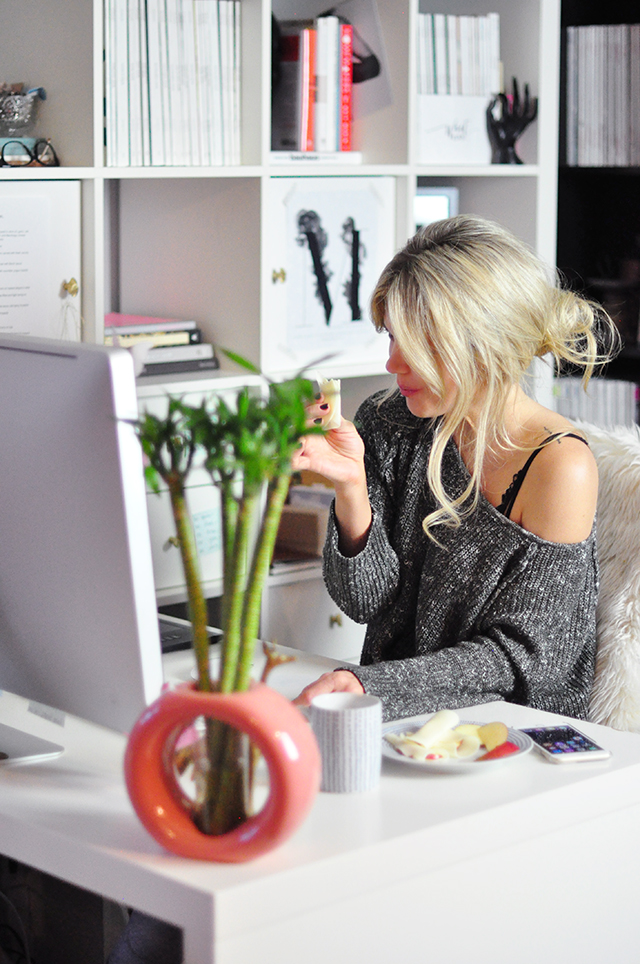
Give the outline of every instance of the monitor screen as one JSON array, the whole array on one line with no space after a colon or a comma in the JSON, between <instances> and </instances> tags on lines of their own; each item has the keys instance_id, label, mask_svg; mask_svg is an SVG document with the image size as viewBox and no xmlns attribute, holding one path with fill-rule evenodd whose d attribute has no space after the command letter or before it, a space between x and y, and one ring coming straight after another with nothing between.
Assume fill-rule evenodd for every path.
<instances>
[{"instance_id":1,"label":"monitor screen","mask_svg":"<svg viewBox=\"0 0 640 964\"><path fill-rule=\"evenodd\" d=\"M425 225L457 215L459 206L459 190L454 187L426 187L418 186L414 201L414 215L416 231Z\"/></svg>"},{"instance_id":2,"label":"monitor screen","mask_svg":"<svg viewBox=\"0 0 640 964\"><path fill-rule=\"evenodd\" d=\"M133 360L126 350L24 337L4 336L0 338L0 659L0 689L126 733L145 706L159 694L162 683L161 656L141 450L130 420L138 416Z\"/></svg>"}]
</instances>

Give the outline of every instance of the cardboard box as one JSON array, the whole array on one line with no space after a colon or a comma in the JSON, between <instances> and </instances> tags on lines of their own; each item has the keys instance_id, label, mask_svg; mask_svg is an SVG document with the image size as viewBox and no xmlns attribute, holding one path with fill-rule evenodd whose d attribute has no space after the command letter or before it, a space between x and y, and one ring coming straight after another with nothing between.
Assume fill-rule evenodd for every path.
<instances>
[{"instance_id":1,"label":"cardboard box","mask_svg":"<svg viewBox=\"0 0 640 964\"><path fill-rule=\"evenodd\" d=\"M284 505L276 542L276 552L291 551L297 554L312 557L321 557L324 544L329 514L329 509L317 506L298 506Z\"/></svg>"}]
</instances>

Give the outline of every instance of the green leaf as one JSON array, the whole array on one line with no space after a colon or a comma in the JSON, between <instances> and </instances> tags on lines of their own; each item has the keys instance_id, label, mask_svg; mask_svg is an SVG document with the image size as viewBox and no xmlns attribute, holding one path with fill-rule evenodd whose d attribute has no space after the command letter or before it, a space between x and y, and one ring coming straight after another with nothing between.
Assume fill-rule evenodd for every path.
<instances>
[{"instance_id":1,"label":"green leaf","mask_svg":"<svg viewBox=\"0 0 640 964\"><path fill-rule=\"evenodd\" d=\"M258 375L261 374L259 369L252 363L241 355L226 349L221 349L222 353L232 361L246 370Z\"/></svg>"}]
</instances>

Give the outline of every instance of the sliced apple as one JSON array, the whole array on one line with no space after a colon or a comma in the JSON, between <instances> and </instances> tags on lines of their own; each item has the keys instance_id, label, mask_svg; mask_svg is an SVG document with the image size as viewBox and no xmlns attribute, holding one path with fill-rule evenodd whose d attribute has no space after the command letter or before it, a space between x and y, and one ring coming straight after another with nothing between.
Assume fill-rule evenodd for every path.
<instances>
[{"instance_id":1,"label":"sliced apple","mask_svg":"<svg viewBox=\"0 0 640 964\"><path fill-rule=\"evenodd\" d=\"M478 735L482 743L489 752L498 746L506 742L508 738L508 728L503 722L492 722L487 724L480 726L478 730Z\"/></svg>"}]
</instances>

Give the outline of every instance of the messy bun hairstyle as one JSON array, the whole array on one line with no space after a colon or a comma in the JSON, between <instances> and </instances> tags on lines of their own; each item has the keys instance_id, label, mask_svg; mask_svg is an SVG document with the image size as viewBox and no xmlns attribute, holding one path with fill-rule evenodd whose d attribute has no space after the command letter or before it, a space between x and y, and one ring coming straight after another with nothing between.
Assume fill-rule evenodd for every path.
<instances>
[{"instance_id":1,"label":"messy bun hairstyle","mask_svg":"<svg viewBox=\"0 0 640 964\"><path fill-rule=\"evenodd\" d=\"M439 506L422 523L428 536L436 524L459 525L463 514L472 511L478 500L483 461L488 450L516 448L505 428L505 405L512 386L522 382L534 358L551 354L558 365L567 363L581 367L585 387L596 366L609 359L611 351L598 348L604 338L611 348L615 341L614 325L596 305L568 290L564 290L528 246L498 224L474 216L460 216L426 225L398 252L383 271L371 299L372 320L380 332L389 321L396 342L406 362L438 396L445 395L441 371L446 370L458 387L454 406L438 422L428 469L428 480ZM462 441L473 409L474 415L475 452L468 487L458 498L451 500L441 484L442 455L449 440L459 430Z\"/></svg>"}]
</instances>

